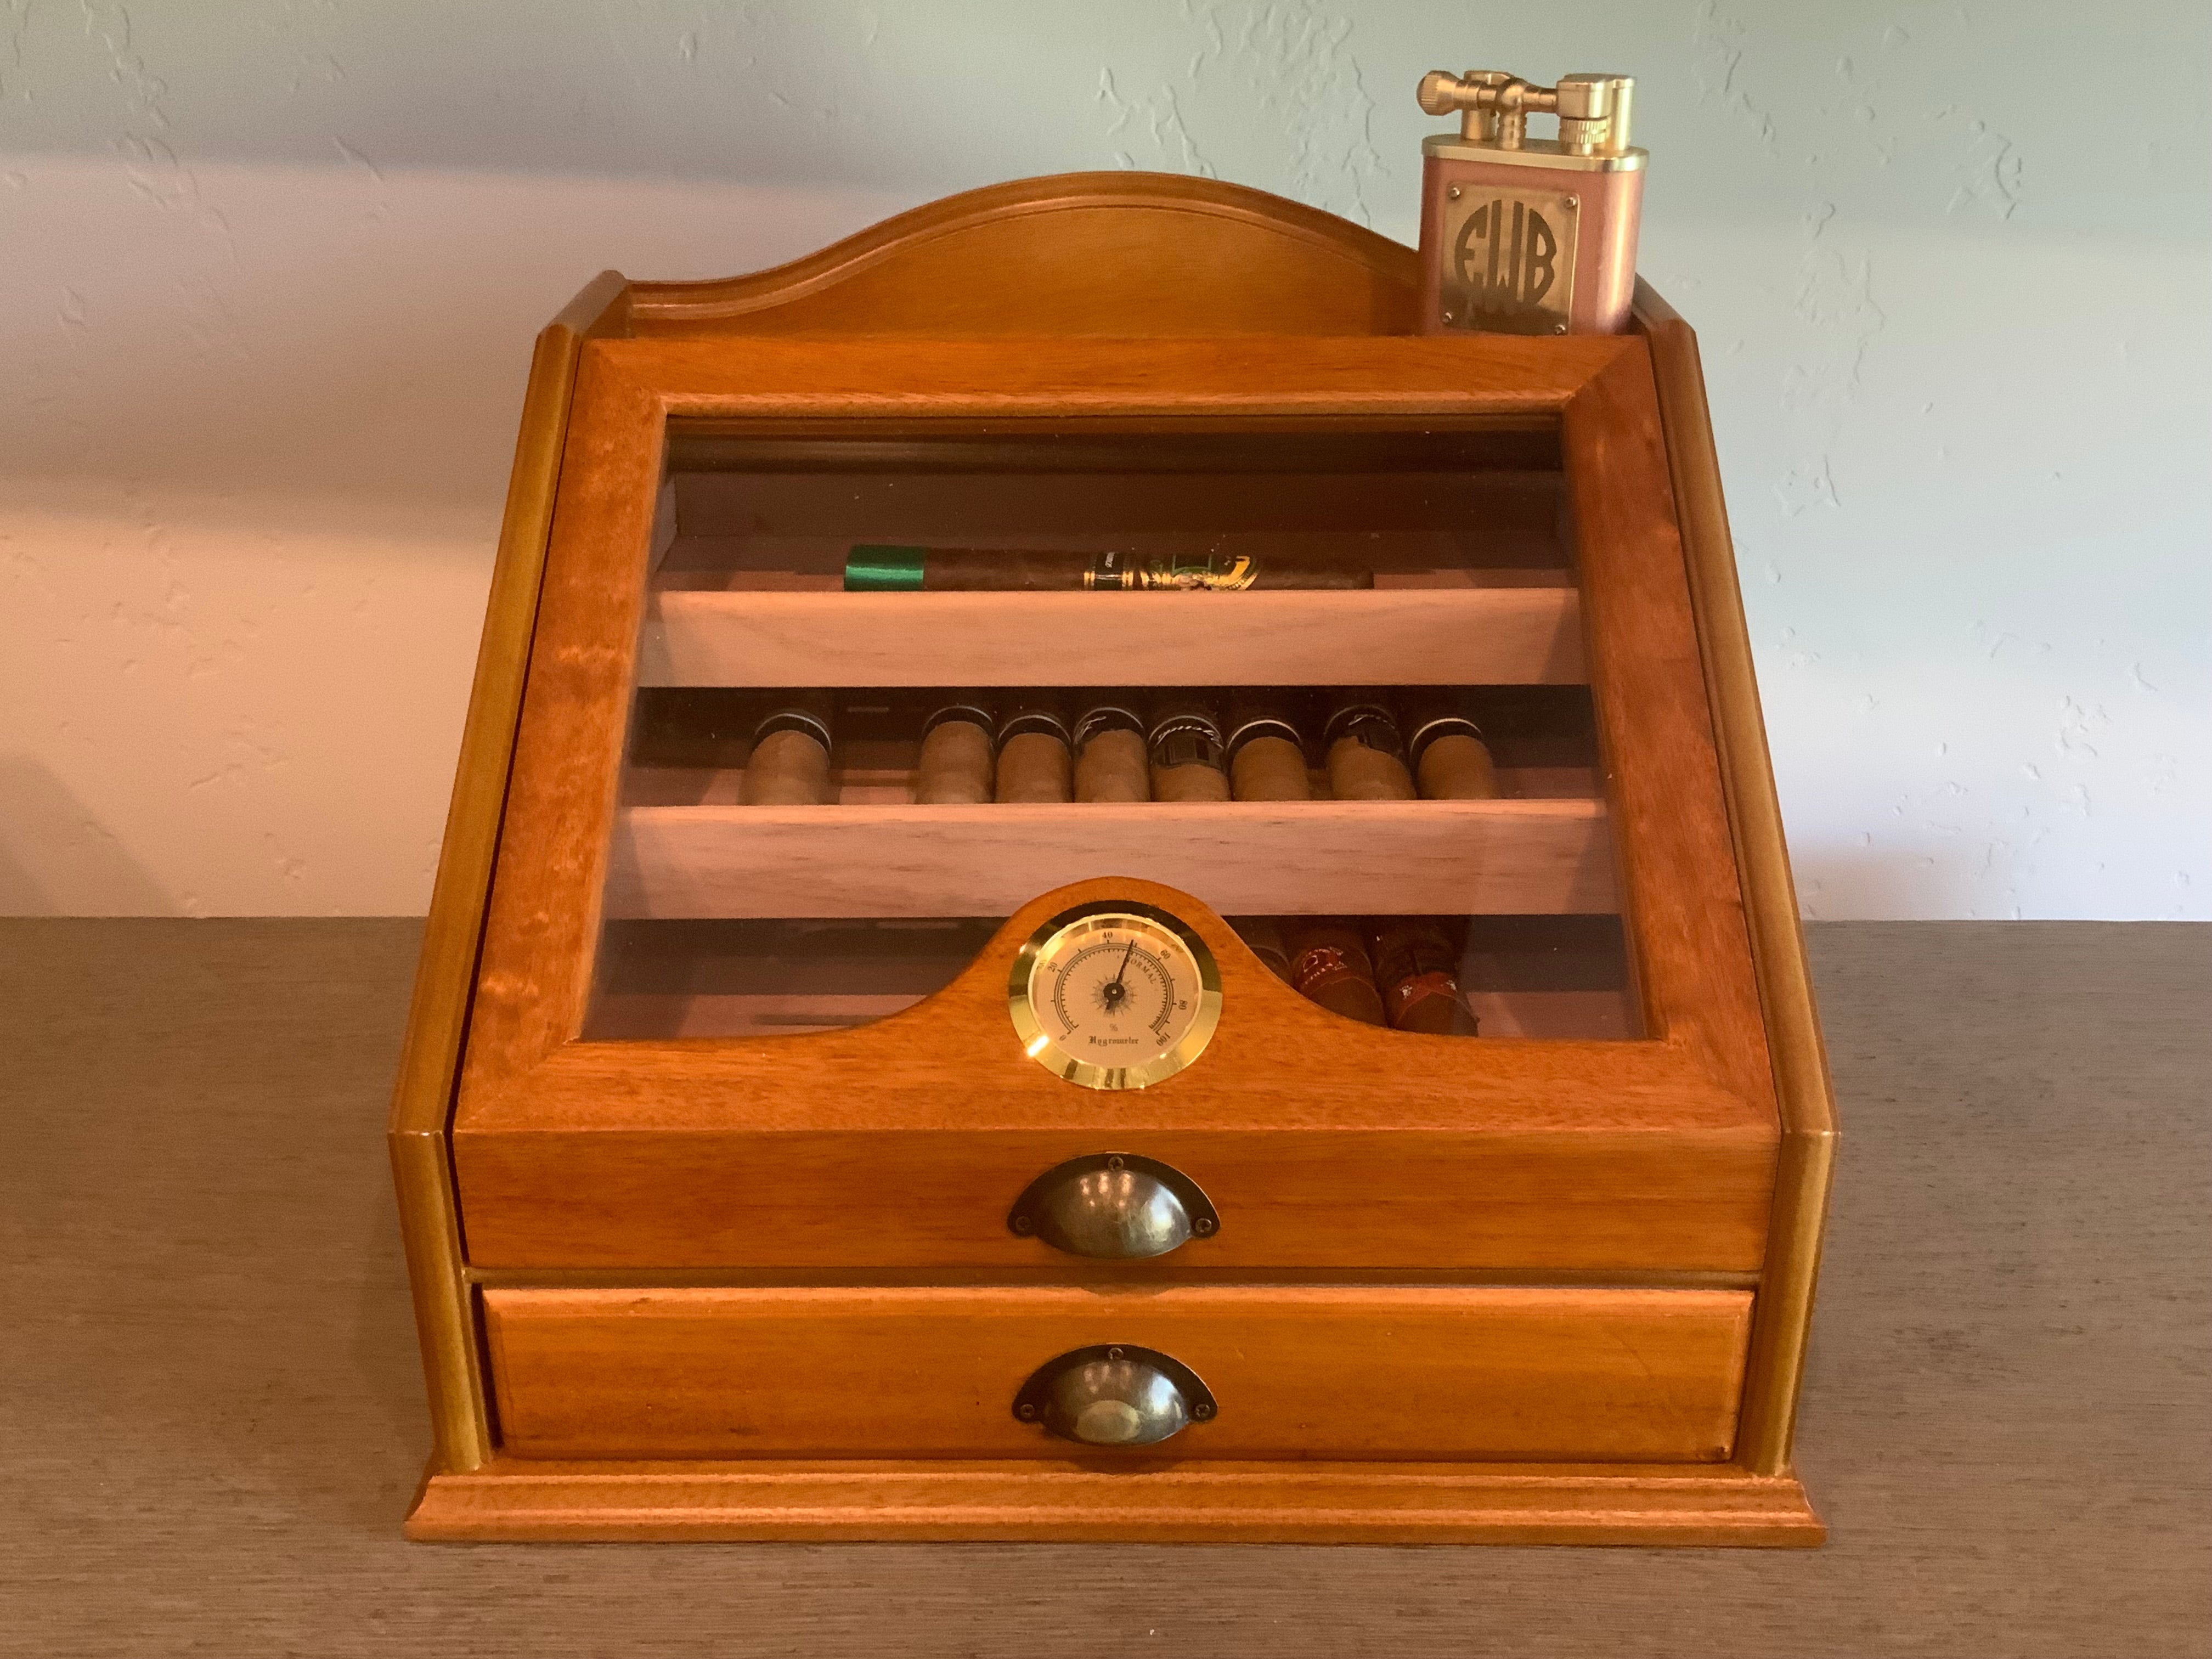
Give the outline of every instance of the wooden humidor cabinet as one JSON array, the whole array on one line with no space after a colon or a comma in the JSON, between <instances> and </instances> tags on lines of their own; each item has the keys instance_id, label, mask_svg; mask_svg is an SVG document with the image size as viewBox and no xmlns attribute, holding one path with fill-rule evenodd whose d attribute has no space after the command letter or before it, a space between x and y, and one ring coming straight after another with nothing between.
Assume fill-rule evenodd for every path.
<instances>
[{"instance_id":1,"label":"wooden humidor cabinet","mask_svg":"<svg viewBox=\"0 0 2212 1659\"><path fill-rule=\"evenodd\" d=\"M392 1143L437 1440L409 1531L416 1538L936 1538L1812 1544L1822 1536L1789 1460L1834 1132L1690 331L1648 290L1622 337L1417 337L1415 255L1328 216L1215 182L1117 173L1030 181L948 199L779 270L715 283L595 283L540 338L395 1109ZM1480 705L1499 799L915 805L915 723L935 694L1095 688L1449 686ZM1167 912L1218 971L1218 1026L1186 1068L1140 1091L1083 1088L1031 1061L1008 1012L1024 943L1072 907L1114 902ZM1290 548L1362 561L1373 588L1201 593L841 592L844 550L878 542L1183 555ZM1253 952L1256 916L1449 916L1479 1036L1360 1025L1301 998ZM1062 1164L1167 1170L1205 1223L1165 1255L1112 1260L1046 1243L1025 1189ZM1035 1405L1057 1358L1164 1354L1182 1431L1140 1448L1055 1438ZM746 698L797 687L832 700L839 732L824 805L744 805Z\"/></svg>"}]
</instances>

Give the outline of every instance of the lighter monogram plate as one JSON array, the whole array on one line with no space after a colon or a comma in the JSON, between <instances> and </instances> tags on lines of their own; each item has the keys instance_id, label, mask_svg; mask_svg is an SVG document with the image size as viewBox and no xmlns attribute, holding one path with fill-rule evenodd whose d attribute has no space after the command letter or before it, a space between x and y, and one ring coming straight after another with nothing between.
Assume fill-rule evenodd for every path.
<instances>
[{"instance_id":1,"label":"lighter monogram plate","mask_svg":"<svg viewBox=\"0 0 2212 1659\"><path fill-rule=\"evenodd\" d=\"M1455 186L1444 203L1441 243L1444 251L1440 287L1441 321L1449 327L1485 332L1545 335L1567 333L1573 295L1579 200L1564 192Z\"/></svg>"}]
</instances>

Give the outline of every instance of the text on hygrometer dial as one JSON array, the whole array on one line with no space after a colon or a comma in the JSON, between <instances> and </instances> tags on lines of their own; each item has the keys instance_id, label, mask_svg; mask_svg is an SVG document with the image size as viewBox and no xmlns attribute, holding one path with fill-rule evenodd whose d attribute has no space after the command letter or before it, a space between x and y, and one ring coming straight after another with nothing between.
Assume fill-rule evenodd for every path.
<instances>
[{"instance_id":1,"label":"text on hygrometer dial","mask_svg":"<svg viewBox=\"0 0 2212 1659\"><path fill-rule=\"evenodd\" d=\"M1174 1049L1199 1017L1202 987L1198 965L1186 945L1164 929L1117 918L1073 925L1048 942L1037 958L1028 991L1031 1008L1042 1034L1068 1054L1102 1066L1123 1067L1158 1058Z\"/></svg>"}]
</instances>

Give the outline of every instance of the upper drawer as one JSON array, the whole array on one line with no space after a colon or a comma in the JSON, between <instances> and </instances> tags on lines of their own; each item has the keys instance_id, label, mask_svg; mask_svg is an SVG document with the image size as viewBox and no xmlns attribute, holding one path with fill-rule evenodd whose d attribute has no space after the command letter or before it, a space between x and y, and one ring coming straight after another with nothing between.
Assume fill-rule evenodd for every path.
<instances>
[{"instance_id":1,"label":"upper drawer","mask_svg":"<svg viewBox=\"0 0 2212 1659\"><path fill-rule=\"evenodd\" d=\"M1155 1351L1187 1367L1211 1397L1211 1412L1146 1455L1215 1459L1352 1458L1721 1461L1731 1450L1753 1297L1744 1291L1183 1286L1146 1292L1053 1288L487 1291L484 1301L504 1449L539 1457L1054 1457L1085 1450L1016 1417L1015 1398L1040 1368L1071 1352L1111 1343Z\"/></svg>"},{"instance_id":2,"label":"upper drawer","mask_svg":"<svg viewBox=\"0 0 2212 1659\"><path fill-rule=\"evenodd\" d=\"M1604 1125L1554 1133L1312 1129L1229 1132L1168 1128L800 1132L568 1129L457 1134L454 1152L470 1260L481 1267L702 1267L1080 1269L1083 1260L1009 1230L1010 1212L1032 1182L1070 1160L1118 1152L1159 1161L1195 1186L1218 1220L1149 1264L1159 1274L1273 1267L1499 1269L1518 1271L1756 1271L1763 1259L1776 1153L1771 1135L1718 1129L1659 1131Z\"/></svg>"}]
</instances>

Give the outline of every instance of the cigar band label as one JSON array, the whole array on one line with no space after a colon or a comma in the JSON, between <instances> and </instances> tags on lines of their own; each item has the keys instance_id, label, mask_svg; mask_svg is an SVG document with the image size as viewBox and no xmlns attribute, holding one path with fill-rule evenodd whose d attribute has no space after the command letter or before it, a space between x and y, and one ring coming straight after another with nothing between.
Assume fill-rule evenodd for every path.
<instances>
[{"instance_id":1,"label":"cigar band label","mask_svg":"<svg viewBox=\"0 0 2212 1659\"><path fill-rule=\"evenodd\" d=\"M1259 573L1255 562L1248 556L1239 556L1222 565L1211 557L1199 563L1170 562L1145 565L1139 574L1139 586L1146 591L1237 591L1253 587Z\"/></svg>"},{"instance_id":2,"label":"cigar band label","mask_svg":"<svg viewBox=\"0 0 2212 1659\"><path fill-rule=\"evenodd\" d=\"M1138 586L1136 569L1124 553L1111 550L1095 556L1084 570L1081 585L1085 591L1127 591Z\"/></svg>"},{"instance_id":3,"label":"cigar band label","mask_svg":"<svg viewBox=\"0 0 2212 1659\"><path fill-rule=\"evenodd\" d=\"M757 744L770 736L787 732L798 732L813 738L827 749L832 742L832 734L828 725L818 716L802 709L789 709L776 712L763 719L756 729L753 741Z\"/></svg>"},{"instance_id":4,"label":"cigar band label","mask_svg":"<svg viewBox=\"0 0 2212 1659\"><path fill-rule=\"evenodd\" d=\"M1340 981L1360 977L1352 967L1345 952L1336 946L1321 945L1310 948L1291 963L1291 984L1302 994L1310 996L1315 990Z\"/></svg>"},{"instance_id":5,"label":"cigar band label","mask_svg":"<svg viewBox=\"0 0 2212 1659\"><path fill-rule=\"evenodd\" d=\"M1155 726L1149 736L1148 745L1152 764L1166 769L1194 764L1218 770L1223 767L1223 749L1218 726L1202 714L1172 715Z\"/></svg>"},{"instance_id":6,"label":"cigar band label","mask_svg":"<svg viewBox=\"0 0 2212 1659\"><path fill-rule=\"evenodd\" d=\"M992 718L990 712L979 705L971 703L955 703L946 705L932 713L924 721L921 730L925 738L941 726L956 723L969 724L981 728L988 733L991 728Z\"/></svg>"},{"instance_id":7,"label":"cigar band label","mask_svg":"<svg viewBox=\"0 0 2212 1659\"><path fill-rule=\"evenodd\" d=\"M849 549L844 573L844 589L848 592L913 592L923 589L927 550L924 547L884 544L856 544Z\"/></svg>"},{"instance_id":8,"label":"cigar band label","mask_svg":"<svg viewBox=\"0 0 2212 1659\"><path fill-rule=\"evenodd\" d=\"M1451 714L1435 717L1420 725L1407 738L1407 753L1417 760L1432 743L1444 737L1463 736L1481 743L1483 735L1480 727L1474 721L1462 715Z\"/></svg>"},{"instance_id":9,"label":"cigar band label","mask_svg":"<svg viewBox=\"0 0 2212 1659\"><path fill-rule=\"evenodd\" d=\"M1339 709L1328 721L1323 731L1323 744L1332 750L1337 743L1349 739L1367 749L1388 754L1402 754L1402 738L1389 710L1374 704L1355 704Z\"/></svg>"},{"instance_id":10,"label":"cigar band label","mask_svg":"<svg viewBox=\"0 0 2212 1659\"><path fill-rule=\"evenodd\" d=\"M1066 725L1058 715L1047 709L1017 710L1001 721L997 734L997 740L1001 746L1014 738L1027 735L1043 735L1055 739L1062 744L1069 744L1070 735Z\"/></svg>"},{"instance_id":11,"label":"cigar band label","mask_svg":"<svg viewBox=\"0 0 2212 1659\"><path fill-rule=\"evenodd\" d=\"M1259 738L1271 737L1291 743L1303 748L1303 740L1296 727L1285 720L1272 715L1261 715L1245 720L1228 735L1224 745L1226 752L1233 756L1248 743Z\"/></svg>"},{"instance_id":12,"label":"cigar band label","mask_svg":"<svg viewBox=\"0 0 2212 1659\"><path fill-rule=\"evenodd\" d=\"M1437 997L1457 1001L1460 993L1455 976L1447 972L1431 972L1415 975L1394 987L1390 994L1391 1012L1395 1016L1418 1002Z\"/></svg>"},{"instance_id":13,"label":"cigar band label","mask_svg":"<svg viewBox=\"0 0 2212 1659\"><path fill-rule=\"evenodd\" d=\"M1145 727L1134 711L1109 705L1091 709L1080 717L1073 729L1073 741L1079 745L1087 744L1091 739L1113 732L1126 731L1142 737Z\"/></svg>"}]
</instances>

